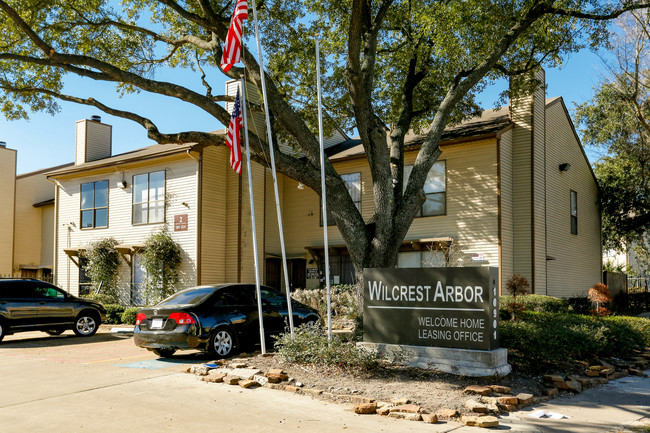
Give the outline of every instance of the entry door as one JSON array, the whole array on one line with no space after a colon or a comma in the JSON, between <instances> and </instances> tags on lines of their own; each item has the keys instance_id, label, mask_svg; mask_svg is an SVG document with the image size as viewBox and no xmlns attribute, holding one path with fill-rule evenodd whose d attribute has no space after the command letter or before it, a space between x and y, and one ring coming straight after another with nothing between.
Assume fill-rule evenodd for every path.
<instances>
[{"instance_id":1,"label":"entry door","mask_svg":"<svg viewBox=\"0 0 650 433\"><path fill-rule=\"evenodd\" d=\"M306 259L292 259L289 261L290 277L290 281L291 291L298 289L304 289L306 286Z\"/></svg>"},{"instance_id":2,"label":"entry door","mask_svg":"<svg viewBox=\"0 0 650 433\"><path fill-rule=\"evenodd\" d=\"M269 286L278 290L281 290L281 267L282 261L278 258L266 258L266 272L265 285Z\"/></svg>"},{"instance_id":3,"label":"entry door","mask_svg":"<svg viewBox=\"0 0 650 433\"><path fill-rule=\"evenodd\" d=\"M142 259L140 254L134 254L132 261L132 272L133 278L131 294L131 304L138 306L146 305L145 282L146 284L146 272L142 264Z\"/></svg>"}]
</instances>

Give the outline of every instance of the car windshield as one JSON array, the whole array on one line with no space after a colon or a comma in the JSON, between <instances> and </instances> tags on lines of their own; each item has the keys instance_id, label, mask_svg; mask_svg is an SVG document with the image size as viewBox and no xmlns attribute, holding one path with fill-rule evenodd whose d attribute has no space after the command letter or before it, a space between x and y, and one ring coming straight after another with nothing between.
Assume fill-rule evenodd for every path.
<instances>
[{"instance_id":1,"label":"car windshield","mask_svg":"<svg viewBox=\"0 0 650 433\"><path fill-rule=\"evenodd\" d=\"M179 292L172 295L159 303L158 305L175 305L198 304L203 301L213 293L215 289L212 287L200 287L198 288L190 289Z\"/></svg>"}]
</instances>

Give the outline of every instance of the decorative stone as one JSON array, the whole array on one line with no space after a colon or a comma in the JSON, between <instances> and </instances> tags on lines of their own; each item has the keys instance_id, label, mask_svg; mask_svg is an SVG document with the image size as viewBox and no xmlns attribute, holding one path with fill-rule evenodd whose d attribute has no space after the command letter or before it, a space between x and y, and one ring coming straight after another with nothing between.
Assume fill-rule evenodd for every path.
<instances>
[{"instance_id":1,"label":"decorative stone","mask_svg":"<svg viewBox=\"0 0 650 433\"><path fill-rule=\"evenodd\" d=\"M564 378L562 376L556 375L545 375L541 378L546 382L564 382Z\"/></svg>"},{"instance_id":2,"label":"decorative stone","mask_svg":"<svg viewBox=\"0 0 650 433\"><path fill-rule=\"evenodd\" d=\"M521 393L516 396L518 400L520 405L524 406L527 405L532 404L534 401L534 395L525 393Z\"/></svg>"},{"instance_id":3,"label":"decorative stone","mask_svg":"<svg viewBox=\"0 0 650 433\"><path fill-rule=\"evenodd\" d=\"M508 394L511 392L511 388L506 386L496 385L489 385L489 388L494 392L502 394Z\"/></svg>"},{"instance_id":4,"label":"decorative stone","mask_svg":"<svg viewBox=\"0 0 650 433\"><path fill-rule=\"evenodd\" d=\"M511 396L506 396L502 397L498 397L497 400L498 404L507 405L512 404L510 405L515 405L519 404L519 401L517 397Z\"/></svg>"},{"instance_id":5,"label":"decorative stone","mask_svg":"<svg viewBox=\"0 0 650 433\"><path fill-rule=\"evenodd\" d=\"M556 388L546 388L543 390L543 394L547 396L552 396L557 394L558 393L558 389Z\"/></svg>"},{"instance_id":6,"label":"decorative stone","mask_svg":"<svg viewBox=\"0 0 650 433\"><path fill-rule=\"evenodd\" d=\"M286 391L290 392L294 392L294 393L299 391L301 389L295 386L289 385L284 385L283 389Z\"/></svg>"},{"instance_id":7,"label":"decorative stone","mask_svg":"<svg viewBox=\"0 0 650 433\"><path fill-rule=\"evenodd\" d=\"M303 393L315 396L316 395L321 395L323 394L323 390L317 389L306 388L302 389L302 391Z\"/></svg>"},{"instance_id":8,"label":"decorative stone","mask_svg":"<svg viewBox=\"0 0 650 433\"><path fill-rule=\"evenodd\" d=\"M405 405L410 403L410 400L407 398L394 398L390 400L393 405Z\"/></svg>"},{"instance_id":9,"label":"decorative stone","mask_svg":"<svg viewBox=\"0 0 650 433\"><path fill-rule=\"evenodd\" d=\"M389 415L390 411L390 408L386 406L382 406L377 408L376 411L377 414L385 416Z\"/></svg>"},{"instance_id":10,"label":"decorative stone","mask_svg":"<svg viewBox=\"0 0 650 433\"><path fill-rule=\"evenodd\" d=\"M432 423L430 424L436 423L438 422L438 418L436 414L430 413L423 413L425 414L421 414L422 421L423 421L426 423Z\"/></svg>"},{"instance_id":11,"label":"decorative stone","mask_svg":"<svg viewBox=\"0 0 650 433\"><path fill-rule=\"evenodd\" d=\"M459 412L457 410L453 409L441 409L436 412L436 413L439 418L455 418L459 416Z\"/></svg>"},{"instance_id":12,"label":"decorative stone","mask_svg":"<svg viewBox=\"0 0 650 433\"><path fill-rule=\"evenodd\" d=\"M467 416L463 415L460 420L464 425L471 426L475 426L477 421L478 416Z\"/></svg>"},{"instance_id":13,"label":"decorative stone","mask_svg":"<svg viewBox=\"0 0 650 433\"><path fill-rule=\"evenodd\" d=\"M225 376L223 382L230 385L238 385L240 379L239 377L229 376Z\"/></svg>"},{"instance_id":14,"label":"decorative stone","mask_svg":"<svg viewBox=\"0 0 650 433\"><path fill-rule=\"evenodd\" d=\"M189 372L196 375L203 376L207 375L209 371L208 367L204 365L196 365L191 367Z\"/></svg>"},{"instance_id":15,"label":"decorative stone","mask_svg":"<svg viewBox=\"0 0 650 433\"><path fill-rule=\"evenodd\" d=\"M269 379L265 376L261 374L257 374L253 376L253 380L255 380L259 385L264 386L269 382Z\"/></svg>"},{"instance_id":16,"label":"decorative stone","mask_svg":"<svg viewBox=\"0 0 650 433\"><path fill-rule=\"evenodd\" d=\"M354 406L354 412L357 414L372 414L376 413L377 408L377 404L375 403L361 403Z\"/></svg>"},{"instance_id":17,"label":"decorative stone","mask_svg":"<svg viewBox=\"0 0 650 433\"><path fill-rule=\"evenodd\" d=\"M269 379L271 381L275 381L272 383L278 383L276 382L284 381L288 379L288 375L284 374L280 374L268 373L266 375Z\"/></svg>"},{"instance_id":18,"label":"decorative stone","mask_svg":"<svg viewBox=\"0 0 650 433\"><path fill-rule=\"evenodd\" d=\"M215 374L217 375L208 374L210 375L202 376L201 380L212 383L221 383L224 381L225 375L221 374Z\"/></svg>"},{"instance_id":19,"label":"decorative stone","mask_svg":"<svg viewBox=\"0 0 650 433\"><path fill-rule=\"evenodd\" d=\"M422 416L418 413L417 413L395 412L391 411L388 416L393 418L404 419L414 421L420 421Z\"/></svg>"},{"instance_id":20,"label":"decorative stone","mask_svg":"<svg viewBox=\"0 0 650 433\"><path fill-rule=\"evenodd\" d=\"M363 396L359 396L353 395L355 396L346 396L350 402L357 404L364 403L374 403L376 399L372 398Z\"/></svg>"},{"instance_id":21,"label":"decorative stone","mask_svg":"<svg viewBox=\"0 0 650 433\"><path fill-rule=\"evenodd\" d=\"M577 394L582 392L582 385L579 381L573 380L569 380L565 382L568 386L570 391Z\"/></svg>"},{"instance_id":22,"label":"decorative stone","mask_svg":"<svg viewBox=\"0 0 650 433\"><path fill-rule=\"evenodd\" d=\"M481 416L476 419L476 424L474 424L478 427L485 428L490 428L497 427L499 426L499 422L497 418L493 416Z\"/></svg>"},{"instance_id":23,"label":"decorative stone","mask_svg":"<svg viewBox=\"0 0 650 433\"><path fill-rule=\"evenodd\" d=\"M487 413L488 409L487 405L478 402L474 400L470 400L466 401L465 405L470 411L478 413Z\"/></svg>"},{"instance_id":24,"label":"decorative stone","mask_svg":"<svg viewBox=\"0 0 650 433\"><path fill-rule=\"evenodd\" d=\"M240 377L241 379L250 380L256 375L260 374L263 372L261 370L253 368L234 368L229 374L232 376Z\"/></svg>"},{"instance_id":25,"label":"decorative stone","mask_svg":"<svg viewBox=\"0 0 650 433\"><path fill-rule=\"evenodd\" d=\"M608 368L601 370L599 374L600 374L601 377L607 377L615 371L613 368Z\"/></svg>"},{"instance_id":26,"label":"decorative stone","mask_svg":"<svg viewBox=\"0 0 650 433\"><path fill-rule=\"evenodd\" d=\"M240 380L238 384L243 388L249 388L255 386L259 386L259 385L256 381L252 380L248 380L244 379L245 380Z\"/></svg>"},{"instance_id":27,"label":"decorative stone","mask_svg":"<svg viewBox=\"0 0 650 433\"><path fill-rule=\"evenodd\" d=\"M486 395L490 395L493 391L491 389L485 386L475 385L471 385L467 387L462 391L466 394L474 394L486 396Z\"/></svg>"},{"instance_id":28,"label":"decorative stone","mask_svg":"<svg viewBox=\"0 0 650 433\"><path fill-rule=\"evenodd\" d=\"M415 413L419 413L423 410L420 406L413 404L406 404L408 405L404 405L393 407L391 408L391 412L396 412Z\"/></svg>"},{"instance_id":29,"label":"decorative stone","mask_svg":"<svg viewBox=\"0 0 650 433\"><path fill-rule=\"evenodd\" d=\"M229 368L235 369L242 368L246 368L248 364L241 362L234 361L229 364L228 365Z\"/></svg>"},{"instance_id":30,"label":"decorative stone","mask_svg":"<svg viewBox=\"0 0 650 433\"><path fill-rule=\"evenodd\" d=\"M272 368L273 369L269 369L268 374L273 374L277 375L286 374L282 369Z\"/></svg>"}]
</instances>

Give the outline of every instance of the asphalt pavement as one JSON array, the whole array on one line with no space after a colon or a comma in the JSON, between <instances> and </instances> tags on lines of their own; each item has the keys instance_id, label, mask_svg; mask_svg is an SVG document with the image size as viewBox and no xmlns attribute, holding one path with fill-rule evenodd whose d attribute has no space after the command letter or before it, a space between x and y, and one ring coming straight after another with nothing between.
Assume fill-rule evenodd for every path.
<instances>
[{"instance_id":1,"label":"asphalt pavement","mask_svg":"<svg viewBox=\"0 0 650 433\"><path fill-rule=\"evenodd\" d=\"M183 372L189 365L207 361L197 352L174 356L172 360L159 360L151 353L135 347L129 335L104 332L90 338L81 338L68 333L53 338L36 332L8 336L0 345L0 432L45 432L49 433L134 431L269 432L450 432L467 433L494 430L551 433L561 432L602 433L618 432L631 427L650 424L650 378L626 377L586 391L576 396L557 398L502 417L498 429L482 429L451 422L432 424L392 419L375 415L354 415L351 405L343 405L265 388L248 389L199 381L195 376ZM564 419L534 418L529 414L541 411L565 415Z\"/></svg>"}]
</instances>

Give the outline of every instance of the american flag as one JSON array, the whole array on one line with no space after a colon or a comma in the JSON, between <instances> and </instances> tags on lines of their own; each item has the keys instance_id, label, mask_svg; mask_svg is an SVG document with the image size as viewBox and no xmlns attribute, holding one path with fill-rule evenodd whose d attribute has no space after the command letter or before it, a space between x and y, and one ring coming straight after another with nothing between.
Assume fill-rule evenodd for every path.
<instances>
[{"instance_id":1,"label":"american flag","mask_svg":"<svg viewBox=\"0 0 650 433\"><path fill-rule=\"evenodd\" d=\"M230 151L230 164L232 168L236 173L241 174L241 146L240 131L243 121L241 114L241 106L239 89L238 88L235 100L234 106L229 124L227 135L226 143Z\"/></svg>"},{"instance_id":2,"label":"american flag","mask_svg":"<svg viewBox=\"0 0 650 433\"><path fill-rule=\"evenodd\" d=\"M247 5L247 0L238 0L235 7L231 21L226 38L225 44L222 55L221 63L221 67L225 73L226 72L231 69L232 66L240 61L242 40L242 24L243 20L248 18Z\"/></svg>"}]
</instances>

